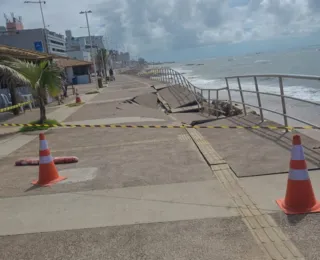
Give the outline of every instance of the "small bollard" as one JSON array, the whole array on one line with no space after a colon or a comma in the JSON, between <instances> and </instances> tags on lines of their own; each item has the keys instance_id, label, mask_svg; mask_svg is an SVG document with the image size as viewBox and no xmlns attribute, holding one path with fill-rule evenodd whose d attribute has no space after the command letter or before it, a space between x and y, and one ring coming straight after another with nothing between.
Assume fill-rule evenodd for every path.
<instances>
[{"instance_id":1,"label":"small bollard","mask_svg":"<svg viewBox=\"0 0 320 260\"><path fill-rule=\"evenodd\" d=\"M99 88L103 88L102 78L100 77L98 77L98 86Z\"/></svg>"}]
</instances>

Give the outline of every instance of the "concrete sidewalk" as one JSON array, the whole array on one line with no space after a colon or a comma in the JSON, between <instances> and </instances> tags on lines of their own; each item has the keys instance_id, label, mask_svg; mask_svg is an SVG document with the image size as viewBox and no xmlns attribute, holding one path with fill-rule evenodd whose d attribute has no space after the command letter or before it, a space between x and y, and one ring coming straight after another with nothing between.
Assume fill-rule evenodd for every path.
<instances>
[{"instance_id":1,"label":"concrete sidewalk","mask_svg":"<svg viewBox=\"0 0 320 260\"><path fill-rule=\"evenodd\" d=\"M250 259L254 260L275 259L304 259L300 252L290 240L293 235L281 231L282 222L271 214L279 213L277 209L264 210L261 205L268 207L269 201L260 202L261 196L249 183L249 188L243 189L244 184L235 176L226 163L203 136L196 129L159 129L64 128L47 130L46 137L53 156L73 155L79 157L79 163L71 165L58 165L59 174L69 178L49 188L32 187L30 182L37 178L37 167L13 167L14 162L19 158L37 156L39 145L36 134L20 135L20 138L30 138L24 145L5 153L0 145L3 157L0 161L0 249L3 259L73 259L152 260L160 259L173 260ZM158 83L125 75L118 75L117 80L96 95L81 96L88 103L76 108L62 108L52 112L63 122L98 122L141 124L154 124L155 120L160 120L158 124L180 124L176 117L165 114L154 98L153 89L147 86ZM310 258L306 252L305 259L315 259L313 253ZM307 246L313 246L312 241Z\"/></svg>"}]
</instances>

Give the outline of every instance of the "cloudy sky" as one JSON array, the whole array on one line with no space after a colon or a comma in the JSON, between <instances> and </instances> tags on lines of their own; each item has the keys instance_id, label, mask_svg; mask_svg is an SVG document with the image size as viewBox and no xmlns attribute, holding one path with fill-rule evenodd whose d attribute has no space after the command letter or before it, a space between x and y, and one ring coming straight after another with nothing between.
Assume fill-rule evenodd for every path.
<instances>
[{"instance_id":1,"label":"cloudy sky","mask_svg":"<svg viewBox=\"0 0 320 260\"><path fill-rule=\"evenodd\" d=\"M84 16L78 13L82 10L92 10L93 14L89 17L92 34L100 34L109 36L108 42L109 46L131 51L137 55L156 56L163 56L170 57L175 53L196 53L208 48L219 53L229 50L236 50L249 51L254 49L265 48L273 42L282 45L290 44L294 41L300 44L316 44L320 37L317 37L320 26L320 0L47 0L44 9L45 20L51 30L62 33L67 29L72 29L74 36L87 35L86 29L81 29L80 26L86 26ZM26 28L34 28L43 26L38 4L24 4L24 0L0 0L0 10L8 14L13 11L17 16L22 16ZM4 18L0 18L0 25L5 23Z\"/></svg>"}]
</instances>

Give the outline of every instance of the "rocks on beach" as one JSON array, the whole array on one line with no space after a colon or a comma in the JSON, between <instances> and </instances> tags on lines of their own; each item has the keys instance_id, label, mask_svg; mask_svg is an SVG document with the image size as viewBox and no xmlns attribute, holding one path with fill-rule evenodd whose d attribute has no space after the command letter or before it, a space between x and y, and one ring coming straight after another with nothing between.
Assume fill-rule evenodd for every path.
<instances>
[{"instance_id":1,"label":"rocks on beach","mask_svg":"<svg viewBox=\"0 0 320 260\"><path fill-rule=\"evenodd\" d=\"M240 115L243 113L242 109L241 109L234 105L231 105L229 101L218 101L214 100L213 102L212 100L212 105L210 108L211 111L213 115L220 116L233 116Z\"/></svg>"}]
</instances>

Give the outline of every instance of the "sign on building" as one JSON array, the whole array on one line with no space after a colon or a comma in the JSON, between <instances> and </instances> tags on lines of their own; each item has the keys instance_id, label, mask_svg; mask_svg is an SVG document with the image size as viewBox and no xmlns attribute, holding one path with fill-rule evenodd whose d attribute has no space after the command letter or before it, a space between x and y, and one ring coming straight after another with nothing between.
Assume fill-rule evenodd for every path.
<instances>
[{"instance_id":1,"label":"sign on building","mask_svg":"<svg viewBox=\"0 0 320 260\"><path fill-rule=\"evenodd\" d=\"M36 41L35 43L34 41L34 46L36 51L40 52L44 52L42 41Z\"/></svg>"}]
</instances>

